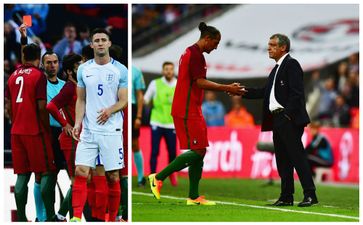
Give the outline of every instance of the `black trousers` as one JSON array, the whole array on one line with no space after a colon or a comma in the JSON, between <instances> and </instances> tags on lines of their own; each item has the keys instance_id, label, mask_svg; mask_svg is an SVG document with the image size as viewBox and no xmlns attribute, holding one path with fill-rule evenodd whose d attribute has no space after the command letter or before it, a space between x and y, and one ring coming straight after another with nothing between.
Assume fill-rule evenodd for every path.
<instances>
[{"instance_id":1,"label":"black trousers","mask_svg":"<svg viewBox=\"0 0 363 225\"><path fill-rule=\"evenodd\" d=\"M161 140L163 136L167 147L169 162L170 164L176 157L176 136L175 129L162 128L162 127L155 126L151 126L152 148L150 159L150 167L151 173L155 173L157 168L157 159L159 155Z\"/></svg>"},{"instance_id":2,"label":"black trousers","mask_svg":"<svg viewBox=\"0 0 363 225\"><path fill-rule=\"evenodd\" d=\"M305 128L297 126L284 115L284 111L283 112L273 115L273 139L275 151L275 154L278 172L281 179L281 193L280 198L291 199L294 192L294 180L293 175L295 167L304 192L304 196L315 196L315 187L307 158L307 154L303 146L301 139Z\"/></svg>"}]
</instances>

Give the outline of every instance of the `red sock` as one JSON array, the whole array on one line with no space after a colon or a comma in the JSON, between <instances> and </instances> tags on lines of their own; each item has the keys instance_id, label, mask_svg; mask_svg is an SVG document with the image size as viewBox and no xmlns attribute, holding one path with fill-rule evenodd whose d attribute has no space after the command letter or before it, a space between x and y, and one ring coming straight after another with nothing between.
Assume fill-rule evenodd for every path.
<instances>
[{"instance_id":1,"label":"red sock","mask_svg":"<svg viewBox=\"0 0 363 225\"><path fill-rule=\"evenodd\" d=\"M118 211L120 202L121 194L120 183L118 179L116 182L109 182L108 185L109 190L108 197L108 204L109 220L110 222L115 221Z\"/></svg>"},{"instance_id":2,"label":"red sock","mask_svg":"<svg viewBox=\"0 0 363 225\"><path fill-rule=\"evenodd\" d=\"M94 201L95 203L95 186L93 178L92 179L88 185L87 186L88 196L87 194L88 205L89 205L91 209L95 206Z\"/></svg>"},{"instance_id":3,"label":"red sock","mask_svg":"<svg viewBox=\"0 0 363 225\"><path fill-rule=\"evenodd\" d=\"M95 189L95 197L94 206L92 209L92 216L96 218L101 220L105 220L105 217L107 206L108 197L107 199L108 194L107 181L105 176L94 176L93 179L94 179Z\"/></svg>"},{"instance_id":4,"label":"red sock","mask_svg":"<svg viewBox=\"0 0 363 225\"><path fill-rule=\"evenodd\" d=\"M77 176L76 175L72 189L72 201L73 213L74 217L77 217L81 219L84 206L87 199L87 177Z\"/></svg>"}]
</instances>

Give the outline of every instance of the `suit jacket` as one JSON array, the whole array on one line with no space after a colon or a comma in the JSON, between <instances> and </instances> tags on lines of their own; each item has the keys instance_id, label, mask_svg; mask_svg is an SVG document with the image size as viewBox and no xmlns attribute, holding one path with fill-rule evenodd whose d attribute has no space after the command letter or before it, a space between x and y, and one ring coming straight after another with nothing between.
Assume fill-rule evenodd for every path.
<instances>
[{"instance_id":1,"label":"suit jacket","mask_svg":"<svg viewBox=\"0 0 363 225\"><path fill-rule=\"evenodd\" d=\"M294 124L298 126L306 126L310 121L305 105L305 101L303 81L303 71L297 60L288 55L287 55L282 62L276 75L275 86L275 98L285 109L284 113L289 116ZM261 88L245 88L248 92L242 97L249 99L256 99L263 98L263 118L261 127L262 131L268 131L272 130L272 115L269 109L269 99L274 77L275 69L270 74L267 82L265 86Z\"/></svg>"}]
</instances>

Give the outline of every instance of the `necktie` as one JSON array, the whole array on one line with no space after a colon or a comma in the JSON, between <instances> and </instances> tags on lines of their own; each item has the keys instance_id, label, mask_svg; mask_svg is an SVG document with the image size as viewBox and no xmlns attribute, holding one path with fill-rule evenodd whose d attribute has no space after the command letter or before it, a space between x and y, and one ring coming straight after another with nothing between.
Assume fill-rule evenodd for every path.
<instances>
[{"instance_id":1,"label":"necktie","mask_svg":"<svg viewBox=\"0 0 363 225\"><path fill-rule=\"evenodd\" d=\"M276 71L279 65L277 64L276 64L271 72L273 75L273 77L275 77Z\"/></svg>"},{"instance_id":2,"label":"necktie","mask_svg":"<svg viewBox=\"0 0 363 225\"><path fill-rule=\"evenodd\" d=\"M277 63L271 72L269 76L269 89L267 90L271 90L273 83L276 73L277 67L278 69L278 65ZM268 93L270 93L269 91Z\"/></svg>"}]
</instances>

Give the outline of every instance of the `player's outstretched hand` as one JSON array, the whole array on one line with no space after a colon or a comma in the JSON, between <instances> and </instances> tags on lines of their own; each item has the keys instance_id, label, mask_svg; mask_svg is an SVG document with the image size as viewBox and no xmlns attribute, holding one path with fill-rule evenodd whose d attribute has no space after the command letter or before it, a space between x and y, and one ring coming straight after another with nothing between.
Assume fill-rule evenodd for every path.
<instances>
[{"instance_id":1,"label":"player's outstretched hand","mask_svg":"<svg viewBox=\"0 0 363 225\"><path fill-rule=\"evenodd\" d=\"M111 115L111 111L110 110L106 108L107 109L102 109L99 111L98 112L99 114L97 118L97 123L101 125L105 124L108 120Z\"/></svg>"},{"instance_id":2,"label":"player's outstretched hand","mask_svg":"<svg viewBox=\"0 0 363 225\"><path fill-rule=\"evenodd\" d=\"M79 141L80 131L80 125L76 125L73 127L72 134L73 139L74 139L79 142L80 140Z\"/></svg>"},{"instance_id":3,"label":"player's outstretched hand","mask_svg":"<svg viewBox=\"0 0 363 225\"><path fill-rule=\"evenodd\" d=\"M239 96L243 96L247 91L244 86L241 86L240 83L235 83L237 82L227 85L229 86L227 91L226 92L228 95L233 96L237 95Z\"/></svg>"},{"instance_id":4,"label":"player's outstretched hand","mask_svg":"<svg viewBox=\"0 0 363 225\"><path fill-rule=\"evenodd\" d=\"M26 28L27 30L27 25L23 23L23 24L20 25L19 30L19 31L21 35L21 37L27 37L27 33Z\"/></svg>"},{"instance_id":5,"label":"player's outstretched hand","mask_svg":"<svg viewBox=\"0 0 363 225\"><path fill-rule=\"evenodd\" d=\"M70 136L74 135L71 133L73 132L73 128L68 122L62 129L65 131L66 135Z\"/></svg>"}]
</instances>

